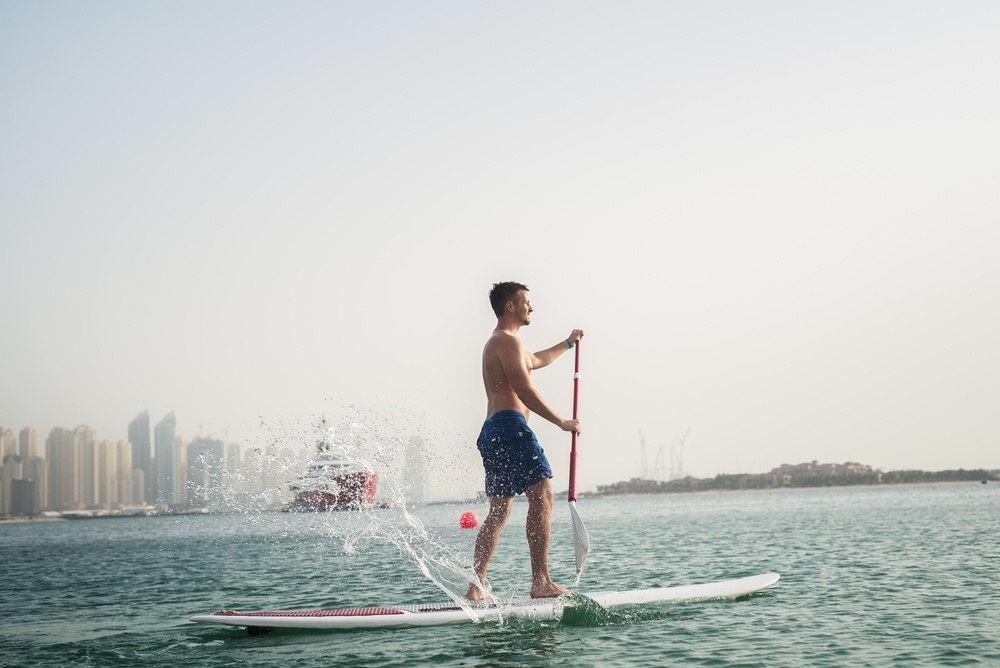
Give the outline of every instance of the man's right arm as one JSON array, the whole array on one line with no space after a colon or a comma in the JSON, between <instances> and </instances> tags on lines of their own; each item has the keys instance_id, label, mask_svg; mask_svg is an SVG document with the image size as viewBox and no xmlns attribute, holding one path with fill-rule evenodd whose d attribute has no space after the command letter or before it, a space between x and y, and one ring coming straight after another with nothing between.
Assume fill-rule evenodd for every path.
<instances>
[{"instance_id":1,"label":"man's right arm","mask_svg":"<svg viewBox=\"0 0 1000 668\"><path fill-rule=\"evenodd\" d=\"M516 394L518 398L527 408L565 431L574 431L579 434L580 430L579 420L565 420L546 404L540 394L533 386L524 351L519 339L513 336L513 345L503 347L499 355L499 359L511 388Z\"/></svg>"}]
</instances>

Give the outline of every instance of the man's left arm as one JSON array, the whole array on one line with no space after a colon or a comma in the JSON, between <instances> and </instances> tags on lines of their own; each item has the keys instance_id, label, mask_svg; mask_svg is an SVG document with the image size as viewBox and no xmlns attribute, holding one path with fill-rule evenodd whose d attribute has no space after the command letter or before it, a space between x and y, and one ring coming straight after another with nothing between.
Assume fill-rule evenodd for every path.
<instances>
[{"instance_id":1,"label":"man's left arm","mask_svg":"<svg viewBox=\"0 0 1000 668\"><path fill-rule=\"evenodd\" d=\"M547 366L577 343L583 335L583 330L578 329L574 329L567 339L547 349L532 354L533 370Z\"/></svg>"}]
</instances>

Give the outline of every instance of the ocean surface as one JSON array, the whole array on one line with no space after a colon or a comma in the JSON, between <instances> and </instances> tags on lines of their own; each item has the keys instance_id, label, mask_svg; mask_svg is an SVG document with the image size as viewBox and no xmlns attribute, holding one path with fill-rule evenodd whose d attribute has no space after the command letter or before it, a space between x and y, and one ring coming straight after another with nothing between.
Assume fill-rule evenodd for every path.
<instances>
[{"instance_id":1,"label":"ocean surface","mask_svg":"<svg viewBox=\"0 0 1000 668\"><path fill-rule=\"evenodd\" d=\"M612 614L587 614L558 622L511 620L419 629L344 631L277 631L250 637L244 629L193 624L187 618L221 609L282 610L437 602L462 594L476 533L457 526L463 510L486 514L485 504L432 505L374 511L309 514L258 513L0 524L0 665L7 666L560 666L1000 666L1000 484L964 484L652 496L579 501L578 509L589 529L592 549L580 582L574 583L572 532L566 503L556 505L550 563L554 579L584 591L642 588L701 583L773 571L783 576L776 586L742 599L641 607ZM489 573L495 592L501 595L526 595L530 582L524 527L525 504L517 503Z\"/></svg>"}]
</instances>

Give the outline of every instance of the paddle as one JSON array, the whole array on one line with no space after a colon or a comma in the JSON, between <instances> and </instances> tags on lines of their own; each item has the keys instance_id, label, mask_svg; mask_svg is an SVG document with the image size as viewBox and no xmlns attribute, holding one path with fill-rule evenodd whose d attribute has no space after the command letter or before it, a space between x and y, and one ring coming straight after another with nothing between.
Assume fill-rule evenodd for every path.
<instances>
[{"instance_id":1,"label":"paddle","mask_svg":"<svg viewBox=\"0 0 1000 668\"><path fill-rule=\"evenodd\" d=\"M589 535L576 507L576 473L577 451L577 434L574 430L572 434L572 444L571 448L568 498L574 534L574 544L576 564L576 573L578 578L582 571L583 565L589 551ZM574 382L573 415L574 420L578 419L579 384L580 376L579 370L580 366L580 339L576 343Z\"/></svg>"}]
</instances>

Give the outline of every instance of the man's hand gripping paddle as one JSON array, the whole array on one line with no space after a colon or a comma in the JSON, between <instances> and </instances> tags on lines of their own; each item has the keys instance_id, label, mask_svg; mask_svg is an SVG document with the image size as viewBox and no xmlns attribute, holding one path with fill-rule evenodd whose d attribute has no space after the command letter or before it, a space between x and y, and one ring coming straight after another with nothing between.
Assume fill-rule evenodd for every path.
<instances>
[{"instance_id":1,"label":"man's hand gripping paddle","mask_svg":"<svg viewBox=\"0 0 1000 668\"><path fill-rule=\"evenodd\" d=\"M577 434L574 430L572 434L572 444L570 458L570 465L568 498L573 528L577 581L582 571L583 565L589 551L589 538L587 530L576 508L576 486ZM578 409L580 370L580 341L576 340L573 409L573 420L578 419Z\"/></svg>"}]
</instances>

